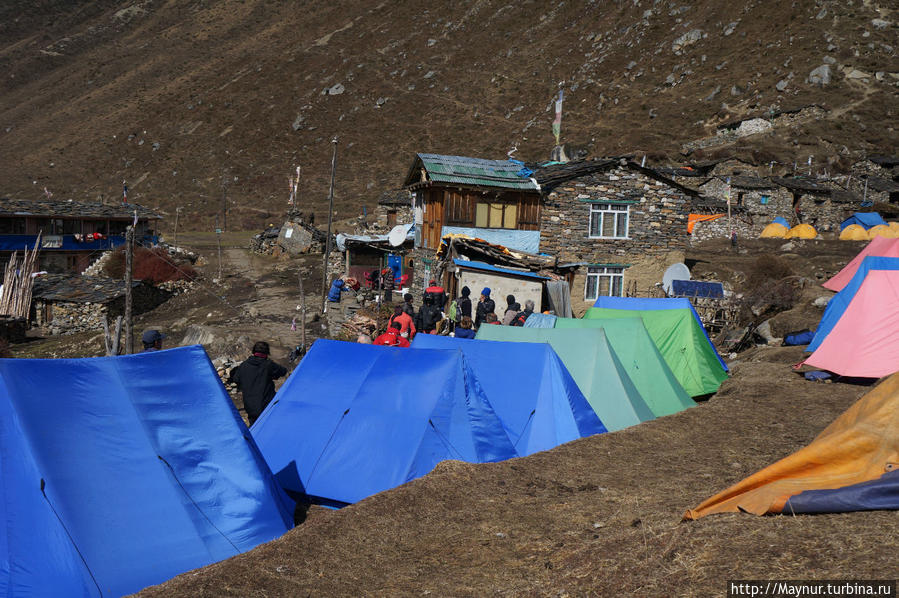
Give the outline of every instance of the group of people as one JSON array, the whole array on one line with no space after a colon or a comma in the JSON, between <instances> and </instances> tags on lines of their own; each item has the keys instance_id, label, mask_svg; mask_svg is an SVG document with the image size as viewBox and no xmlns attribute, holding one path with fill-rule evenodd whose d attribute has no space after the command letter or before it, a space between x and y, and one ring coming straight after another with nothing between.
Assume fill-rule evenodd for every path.
<instances>
[{"instance_id":1,"label":"group of people","mask_svg":"<svg viewBox=\"0 0 899 598\"><path fill-rule=\"evenodd\" d=\"M359 342L390 346L408 347L415 334L448 334L460 338L475 339L476 330L483 325L500 325L523 326L535 309L534 300L526 300L523 310L513 295L507 295L506 300L507 305L501 322L497 315L495 302L491 297L491 289L487 287L483 288L476 305L472 305L470 288L463 285L459 297L449 301L445 290L432 279L422 296L422 305L417 312L413 304L414 296L408 293L403 296L403 303L394 307L394 313L388 321L387 330L372 341L367 335L360 335Z\"/></svg>"}]
</instances>

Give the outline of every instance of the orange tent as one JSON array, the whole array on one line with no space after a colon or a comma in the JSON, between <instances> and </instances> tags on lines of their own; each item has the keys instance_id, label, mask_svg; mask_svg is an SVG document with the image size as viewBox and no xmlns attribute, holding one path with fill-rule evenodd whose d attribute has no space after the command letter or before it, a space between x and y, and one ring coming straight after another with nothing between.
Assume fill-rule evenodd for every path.
<instances>
[{"instance_id":1,"label":"orange tent","mask_svg":"<svg viewBox=\"0 0 899 598\"><path fill-rule=\"evenodd\" d=\"M859 400L833 422L806 447L741 481L685 513L683 519L696 519L714 513L742 511L758 515L765 514L811 512L834 512L879 509L899 509L899 393L899 375L895 373Z\"/></svg>"}]
</instances>

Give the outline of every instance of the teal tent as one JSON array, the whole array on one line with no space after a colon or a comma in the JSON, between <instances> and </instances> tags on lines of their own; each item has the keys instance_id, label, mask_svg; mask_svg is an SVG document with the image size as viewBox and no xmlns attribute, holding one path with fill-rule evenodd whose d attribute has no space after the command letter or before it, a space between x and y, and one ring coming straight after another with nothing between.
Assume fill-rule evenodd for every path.
<instances>
[{"instance_id":1,"label":"teal tent","mask_svg":"<svg viewBox=\"0 0 899 598\"><path fill-rule=\"evenodd\" d=\"M686 392L658 350L640 318L628 318L599 320L568 318L556 318L556 328L602 328L626 371L655 416L659 417L679 412L696 404Z\"/></svg>"},{"instance_id":2,"label":"teal tent","mask_svg":"<svg viewBox=\"0 0 899 598\"><path fill-rule=\"evenodd\" d=\"M480 327L476 339L521 342L538 342L549 343L558 355L603 423L609 431L619 430L654 418L652 411L642 397L609 342L603 329L549 329L486 325Z\"/></svg>"}]
</instances>

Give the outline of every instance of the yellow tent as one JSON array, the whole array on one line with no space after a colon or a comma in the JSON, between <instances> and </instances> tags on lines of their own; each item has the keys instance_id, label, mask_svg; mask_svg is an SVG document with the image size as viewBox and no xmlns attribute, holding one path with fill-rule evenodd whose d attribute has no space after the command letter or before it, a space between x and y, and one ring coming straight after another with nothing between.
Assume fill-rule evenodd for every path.
<instances>
[{"instance_id":1,"label":"yellow tent","mask_svg":"<svg viewBox=\"0 0 899 598\"><path fill-rule=\"evenodd\" d=\"M899 233L899 222L889 222L888 225L889 227L898 233Z\"/></svg>"},{"instance_id":2,"label":"yellow tent","mask_svg":"<svg viewBox=\"0 0 899 598\"><path fill-rule=\"evenodd\" d=\"M789 231L786 227L776 222L772 222L766 226L760 235L760 238L784 238Z\"/></svg>"},{"instance_id":3,"label":"yellow tent","mask_svg":"<svg viewBox=\"0 0 899 598\"><path fill-rule=\"evenodd\" d=\"M786 238L814 239L817 235L815 228L808 224L798 224L790 229L786 235Z\"/></svg>"},{"instance_id":4,"label":"yellow tent","mask_svg":"<svg viewBox=\"0 0 899 598\"><path fill-rule=\"evenodd\" d=\"M851 224L842 230L839 236L840 240L854 240L852 241L868 240L868 231L860 225L856 224Z\"/></svg>"},{"instance_id":5,"label":"yellow tent","mask_svg":"<svg viewBox=\"0 0 899 598\"><path fill-rule=\"evenodd\" d=\"M889 226L885 225L876 225L867 231L868 239L873 239L878 236L881 236L887 238L897 238L897 231Z\"/></svg>"}]
</instances>

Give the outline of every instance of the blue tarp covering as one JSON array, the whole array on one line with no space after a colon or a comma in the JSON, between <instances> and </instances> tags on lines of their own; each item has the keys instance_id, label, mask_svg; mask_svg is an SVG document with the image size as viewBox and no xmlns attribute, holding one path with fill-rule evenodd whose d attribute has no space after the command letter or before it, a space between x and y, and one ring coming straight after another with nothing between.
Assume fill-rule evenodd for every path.
<instances>
[{"instance_id":1,"label":"blue tarp covering","mask_svg":"<svg viewBox=\"0 0 899 598\"><path fill-rule=\"evenodd\" d=\"M0 359L0 456L2 533L0 537L0 594L7 596L121 596L245 551L285 533L292 526L293 504L278 487L201 346L119 357L50 360Z\"/></svg>"},{"instance_id":2,"label":"blue tarp covering","mask_svg":"<svg viewBox=\"0 0 899 598\"><path fill-rule=\"evenodd\" d=\"M786 334L783 341L783 346L797 346L806 345L810 343L814 337L815 332L811 330L804 330L802 331Z\"/></svg>"},{"instance_id":3,"label":"blue tarp covering","mask_svg":"<svg viewBox=\"0 0 899 598\"><path fill-rule=\"evenodd\" d=\"M89 242L76 242L73 235L62 235L62 245L58 247L42 247L40 251L83 251L111 249L123 245L125 241L124 236L111 236L105 239ZM37 235L0 235L0 251L22 251L25 247L32 250L37 239ZM46 235L43 240L46 244Z\"/></svg>"},{"instance_id":4,"label":"blue tarp covering","mask_svg":"<svg viewBox=\"0 0 899 598\"><path fill-rule=\"evenodd\" d=\"M462 352L440 350L395 348L318 339L252 428L252 433L280 485L291 493L333 506L349 504L428 474L439 461L452 459L475 463L498 461L519 456Z\"/></svg>"},{"instance_id":5,"label":"blue tarp covering","mask_svg":"<svg viewBox=\"0 0 899 598\"><path fill-rule=\"evenodd\" d=\"M548 344L459 339L440 335L418 334L411 344L414 349L443 349L455 351L461 350L519 454L523 456L553 448L568 441L607 431L556 353Z\"/></svg>"},{"instance_id":6,"label":"blue tarp covering","mask_svg":"<svg viewBox=\"0 0 899 598\"><path fill-rule=\"evenodd\" d=\"M878 225L887 225L886 221L882 218L880 214L876 212L866 213L857 212L839 224L841 231L848 226L852 224L857 224L863 226L866 230Z\"/></svg>"},{"instance_id":7,"label":"blue tarp covering","mask_svg":"<svg viewBox=\"0 0 899 598\"><path fill-rule=\"evenodd\" d=\"M773 223L777 223L789 229L791 227L789 223L785 218L778 216L772 220Z\"/></svg>"},{"instance_id":8,"label":"blue tarp covering","mask_svg":"<svg viewBox=\"0 0 899 598\"><path fill-rule=\"evenodd\" d=\"M711 282L687 280L674 280L672 283L672 294L677 297L698 297L723 298L723 285L719 282Z\"/></svg>"},{"instance_id":9,"label":"blue tarp covering","mask_svg":"<svg viewBox=\"0 0 899 598\"><path fill-rule=\"evenodd\" d=\"M841 291L832 297L826 307L811 343L806 348L806 352L813 352L818 348L845 312L856 293L861 286L869 270L899 270L899 258L869 256L864 258L852 278Z\"/></svg>"},{"instance_id":10,"label":"blue tarp covering","mask_svg":"<svg viewBox=\"0 0 899 598\"><path fill-rule=\"evenodd\" d=\"M556 323L557 316L548 314L542 314L534 312L530 315L524 323L524 327L529 328L554 328Z\"/></svg>"},{"instance_id":11,"label":"blue tarp covering","mask_svg":"<svg viewBox=\"0 0 899 598\"><path fill-rule=\"evenodd\" d=\"M800 513L832 513L874 510L899 510L899 469L884 473L880 478L836 489L807 490L789 498L783 509L783 514Z\"/></svg>"},{"instance_id":12,"label":"blue tarp covering","mask_svg":"<svg viewBox=\"0 0 899 598\"><path fill-rule=\"evenodd\" d=\"M690 309L699 326L714 349L713 345L692 303L686 298L651 298L621 297L599 296L593 307L626 310L653 310L676 309ZM728 367L715 349L719 362L725 371L729 371Z\"/></svg>"},{"instance_id":13,"label":"blue tarp covering","mask_svg":"<svg viewBox=\"0 0 899 598\"><path fill-rule=\"evenodd\" d=\"M546 280L548 278L535 273L500 267L478 261L473 261L454 258L454 263L459 266L479 270L514 275L541 280Z\"/></svg>"},{"instance_id":14,"label":"blue tarp covering","mask_svg":"<svg viewBox=\"0 0 899 598\"><path fill-rule=\"evenodd\" d=\"M444 226L442 229L441 238L448 234L461 234L481 239L490 243L503 246L509 249L535 253L539 253L540 237L540 232L536 231L501 229L494 229L467 227Z\"/></svg>"}]
</instances>

